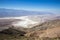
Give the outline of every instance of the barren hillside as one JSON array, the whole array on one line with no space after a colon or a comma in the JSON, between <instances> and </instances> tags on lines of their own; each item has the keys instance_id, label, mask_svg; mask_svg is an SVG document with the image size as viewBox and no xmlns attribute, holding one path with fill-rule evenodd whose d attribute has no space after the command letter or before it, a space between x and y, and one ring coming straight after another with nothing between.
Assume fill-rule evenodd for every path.
<instances>
[{"instance_id":1,"label":"barren hillside","mask_svg":"<svg viewBox=\"0 0 60 40\"><path fill-rule=\"evenodd\" d=\"M57 20L51 20L53 21L46 22L40 25L36 26L29 30L31 31L27 33L26 36L30 37L28 36L35 37L50 37L51 38L56 37L60 37L60 19L55 19Z\"/></svg>"}]
</instances>

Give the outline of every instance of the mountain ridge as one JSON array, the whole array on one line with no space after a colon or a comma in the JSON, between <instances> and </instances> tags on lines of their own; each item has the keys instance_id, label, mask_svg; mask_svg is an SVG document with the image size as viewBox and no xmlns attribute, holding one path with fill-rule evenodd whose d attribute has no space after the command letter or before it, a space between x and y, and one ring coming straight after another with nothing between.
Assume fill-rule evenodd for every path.
<instances>
[{"instance_id":1,"label":"mountain ridge","mask_svg":"<svg viewBox=\"0 0 60 40\"><path fill-rule=\"evenodd\" d=\"M41 11L37 12L39 11L32 11L22 10L10 9L0 8L0 17L17 17L22 16L35 15L42 15L46 14L55 15L51 12L47 12Z\"/></svg>"}]
</instances>

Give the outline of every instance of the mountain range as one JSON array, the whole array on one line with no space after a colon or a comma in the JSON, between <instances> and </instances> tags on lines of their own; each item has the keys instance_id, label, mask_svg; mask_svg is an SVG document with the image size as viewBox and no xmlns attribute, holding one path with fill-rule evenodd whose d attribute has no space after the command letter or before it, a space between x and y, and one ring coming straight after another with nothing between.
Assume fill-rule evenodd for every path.
<instances>
[{"instance_id":1,"label":"mountain range","mask_svg":"<svg viewBox=\"0 0 60 40\"><path fill-rule=\"evenodd\" d=\"M46 12L42 11L36 12L38 11L32 11L22 10L8 9L0 8L0 35L3 35L1 36L0 36L2 40L3 39L5 38L6 35L8 39L9 38L13 36L16 37L22 36L23 37L21 40L23 40L23 38L27 39L26 38L30 39L28 40L33 39L31 40L36 39L37 40L37 38L40 39L41 37L45 37L48 38L49 36L49 39L55 37L55 38L58 37L59 39L60 35L60 31L59 33L60 27L60 15L58 15L60 13L57 13L57 15L55 13L51 12ZM2 38L3 36L4 38ZM7 36L7 34L8 34L8 35ZM5 35L5 36L4 37L4 35ZM10 37L10 35L11 35L11 36ZM9 36L9 37L8 38L8 36Z\"/></svg>"},{"instance_id":2,"label":"mountain range","mask_svg":"<svg viewBox=\"0 0 60 40\"><path fill-rule=\"evenodd\" d=\"M41 11L32 11L22 10L10 9L0 8L0 17L17 17L22 16L35 15L43 15L47 14L49 15L53 15L55 14L51 12Z\"/></svg>"}]
</instances>

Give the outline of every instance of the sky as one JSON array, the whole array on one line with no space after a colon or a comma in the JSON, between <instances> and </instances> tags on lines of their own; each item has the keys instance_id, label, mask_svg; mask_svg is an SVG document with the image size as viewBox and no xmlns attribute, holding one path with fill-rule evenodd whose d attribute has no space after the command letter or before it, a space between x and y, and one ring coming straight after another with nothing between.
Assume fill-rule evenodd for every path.
<instances>
[{"instance_id":1,"label":"sky","mask_svg":"<svg viewBox=\"0 0 60 40\"><path fill-rule=\"evenodd\" d=\"M43 10L56 10L60 11L60 0L0 0L0 8L4 8L13 9L26 10L38 11Z\"/></svg>"}]
</instances>

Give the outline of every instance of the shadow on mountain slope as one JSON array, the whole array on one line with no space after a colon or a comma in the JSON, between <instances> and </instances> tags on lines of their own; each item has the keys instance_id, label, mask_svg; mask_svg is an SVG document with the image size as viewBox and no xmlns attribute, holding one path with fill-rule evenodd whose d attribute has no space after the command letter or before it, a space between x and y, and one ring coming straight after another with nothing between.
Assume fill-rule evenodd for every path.
<instances>
[{"instance_id":1,"label":"shadow on mountain slope","mask_svg":"<svg viewBox=\"0 0 60 40\"><path fill-rule=\"evenodd\" d=\"M4 39L9 40L7 39L12 40L55 40L59 39L60 40L60 35L59 37L60 33L59 30L60 32L60 19L55 19L57 20L52 20L41 24L37 25L32 28L27 28L29 29L25 28L27 29L23 28L19 28L15 29L16 28L12 27L11 28L0 31L0 39L2 40L6 40Z\"/></svg>"}]
</instances>

